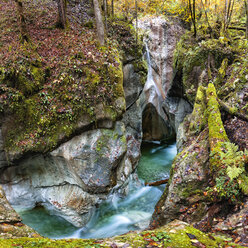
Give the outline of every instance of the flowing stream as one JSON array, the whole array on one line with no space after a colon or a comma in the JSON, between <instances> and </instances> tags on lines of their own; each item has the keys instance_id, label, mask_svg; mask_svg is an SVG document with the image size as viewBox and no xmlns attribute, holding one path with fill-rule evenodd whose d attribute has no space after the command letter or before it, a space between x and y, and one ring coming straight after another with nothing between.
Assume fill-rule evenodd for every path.
<instances>
[{"instance_id":1,"label":"flowing stream","mask_svg":"<svg viewBox=\"0 0 248 248\"><path fill-rule=\"evenodd\" d=\"M36 208L32 210L24 211L16 209L22 217L24 223L32 227L42 235L51 238L98 238L109 237L122 234L132 230L136 230L146 228L148 225L156 204L163 192L164 186L152 187L144 186L144 182L151 182L167 178L169 177L169 173L172 161L176 154L176 145L162 145L154 143L144 143L142 146L142 156L137 169L139 180L133 178L129 183L129 192L127 196L122 198L116 194L111 195L111 197L100 205L90 222L84 228L77 228L59 217L50 215L44 208Z\"/></svg>"}]
</instances>

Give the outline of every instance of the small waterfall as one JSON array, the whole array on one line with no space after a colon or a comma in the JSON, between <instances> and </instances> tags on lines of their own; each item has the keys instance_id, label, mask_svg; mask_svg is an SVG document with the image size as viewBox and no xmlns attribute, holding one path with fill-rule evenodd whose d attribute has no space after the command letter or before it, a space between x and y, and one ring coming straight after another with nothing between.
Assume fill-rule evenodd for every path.
<instances>
[{"instance_id":1,"label":"small waterfall","mask_svg":"<svg viewBox=\"0 0 248 248\"><path fill-rule=\"evenodd\" d=\"M165 98L165 94L162 86L160 82L156 82L154 79L153 74L152 63L149 49L148 44L149 43L145 42L146 52L147 58L148 70L147 81L144 87L144 92L149 91L149 93L151 97L155 97L154 94L156 91L156 93L158 97L162 102ZM152 90L154 86L155 91L153 94L152 95Z\"/></svg>"}]
</instances>

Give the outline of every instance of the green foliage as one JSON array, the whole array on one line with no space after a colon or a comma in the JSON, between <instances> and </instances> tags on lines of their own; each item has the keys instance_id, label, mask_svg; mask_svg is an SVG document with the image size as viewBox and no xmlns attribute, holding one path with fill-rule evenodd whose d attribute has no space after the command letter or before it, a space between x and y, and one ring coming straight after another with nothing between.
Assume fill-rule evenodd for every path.
<instances>
[{"instance_id":1,"label":"green foliage","mask_svg":"<svg viewBox=\"0 0 248 248\"><path fill-rule=\"evenodd\" d=\"M237 178L244 172L245 172L244 161L244 152L240 151L239 152L238 146L235 145L235 144L228 142L224 142L222 145L223 148L220 153L220 159L225 161L225 164L227 168L227 174L230 178L231 182L232 181Z\"/></svg>"},{"instance_id":2,"label":"green foliage","mask_svg":"<svg viewBox=\"0 0 248 248\"><path fill-rule=\"evenodd\" d=\"M247 151L243 152L238 150L238 147L230 142L227 136L222 122L217 100L217 97L214 85L210 83L207 90L208 108L208 116L209 138L210 147L211 151L210 156L211 171L216 183L215 187L208 189L209 191L214 197L217 200L224 198L230 199L234 201L238 198L241 192L240 189L241 189L243 193L247 194L248 192L244 192L245 188L241 178L246 175L245 166L245 154Z\"/></svg>"}]
</instances>

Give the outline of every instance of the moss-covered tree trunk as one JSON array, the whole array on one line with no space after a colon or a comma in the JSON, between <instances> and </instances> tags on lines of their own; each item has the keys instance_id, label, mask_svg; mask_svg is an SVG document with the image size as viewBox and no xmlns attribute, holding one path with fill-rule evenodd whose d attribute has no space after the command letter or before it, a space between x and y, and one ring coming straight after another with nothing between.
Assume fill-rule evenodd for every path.
<instances>
[{"instance_id":1,"label":"moss-covered tree trunk","mask_svg":"<svg viewBox=\"0 0 248 248\"><path fill-rule=\"evenodd\" d=\"M23 10L23 4L21 0L15 0L17 11L19 22L19 27L21 35L21 42L27 41L27 42L29 41L29 37L26 25L26 21Z\"/></svg>"},{"instance_id":2,"label":"moss-covered tree trunk","mask_svg":"<svg viewBox=\"0 0 248 248\"><path fill-rule=\"evenodd\" d=\"M211 173L215 182L215 186L209 191L213 199L217 200L228 199L235 201L242 193L246 195L248 194L248 188L247 184L248 180L247 173L245 169L245 157L244 152L238 151L238 147L231 143L227 135L222 121L215 87L213 83L209 83L206 93L207 100L208 122L209 133L210 155L210 167Z\"/></svg>"},{"instance_id":3,"label":"moss-covered tree trunk","mask_svg":"<svg viewBox=\"0 0 248 248\"><path fill-rule=\"evenodd\" d=\"M58 23L57 21L58 26L62 28L66 28L67 22L66 13L66 9L67 5L66 0L57 0L58 10Z\"/></svg>"},{"instance_id":4,"label":"moss-covered tree trunk","mask_svg":"<svg viewBox=\"0 0 248 248\"><path fill-rule=\"evenodd\" d=\"M102 19L101 11L100 9L98 0L93 0L94 8L95 17L96 21L97 31L98 39L101 45L104 45L104 25Z\"/></svg>"}]
</instances>

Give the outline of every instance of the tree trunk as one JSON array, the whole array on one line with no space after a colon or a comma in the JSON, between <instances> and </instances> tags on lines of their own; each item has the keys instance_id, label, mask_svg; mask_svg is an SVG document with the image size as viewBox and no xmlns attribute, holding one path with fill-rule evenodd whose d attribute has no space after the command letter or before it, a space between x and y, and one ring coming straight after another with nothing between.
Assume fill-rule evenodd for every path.
<instances>
[{"instance_id":1,"label":"tree trunk","mask_svg":"<svg viewBox=\"0 0 248 248\"><path fill-rule=\"evenodd\" d=\"M248 0L244 0L245 4L246 14L246 39L248 39Z\"/></svg>"},{"instance_id":2,"label":"tree trunk","mask_svg":"<svg viewBox=\"0 0 248 248\"><path fill-rule=\"evenodd\" d=\"M203 0L201 0L202 7L203 7L206 19L206 21L207 21L210 33L211 37L212 35L212 28L210 24L208 19L208 15L206 9L204 5ZM207 1L205 1L205 4L207 4Z\"/></svg>"},{"instance_id":3,"label":"tree trunk","mask_svg":"<svg viewBox=\"0 0 248 248\"><path fill-rule=\"evenodd\" d=\"M114 0L112 0L111 3L111 12L113 18L114 15Z\"/></svg>"},{"instance_id":4,"label":"tree trunk","mask_svg":"<svg viewBox=\"0 0 248 248\"><path fill-rule=\"evenodd\" d=\"M99 41L101 45L104 45L104 25L102 19L101 11L100 9L98 0L93 0L95 16L96 21L97 33Z\"/></svg>"},{"instance_id":5,"label":"tree trunk","mask_svg":"<svg viewBox=\"0 0 248 248\"><path fill-rule=\"evenodd\" d=\"M21 0L15 0L16 5L17 9L17 11L19 18L19 27L21 35L21 42L27 41L27 42L29 41L29 37L26 25L26 22L23 11L23 5Z\"/></svg>"},{"instance_id":6,"label":"tree trunk","mask_svg":"<svg viewBox=\"0 0 248 248\"><path fill-rule=\"evenodd\" d=\"M189 8L191 16L192 23L194 28L194 36L195 38L197 33L196 28L196 24L195 9L195 0L193 0L193 9L192 7L191 0L189 0Z\"/></svg>"},{"instance_id":7,"label":"tree trunk","mask_svg":"<svg viewBox=\"0 0 248 248\"><path fill-rule=\"evenodd\" d=\"M136 14L135 12L136 16L136 45L138 42L138 5L137 1L139 0L135 0L135 10Z\"/></svg>"},{"instance_id":8,"label":"tree trunk","mask_svg":"<svg viewBox=\"0 0 248 248\"><path fill-rule=\"evenodd\" d=\"M195 0L193 0L193 18L194 32L194 37L196 37L196 32L197 34L196 27L196 5Z\"/></svg>"},{"instance_id":9,"label":"tree trunk","mask_svg":"<svg viewBox=\"0 0 248 248\"><path fill-rule=\"evenodd\" d=\"M107 11L108 13L107 8L108 10L107 5L107 0L103 0L104 6L104 12L105 26L106 33L108 29L107 20L107 13L108 15Z\"/></svg>"},{"instance_id":10,"label":"tree trunk","mask_svg":"<svg viewBox=\"0 0 248 248\"><path fill-rule=\"evenodd\" d=\"M66 12L66 7L67 5L66 0L57 0L58 10L58 23L57 23L59 27L64 28L62 29L66 28L67 23Z\"/></svg>"},{"instance_id":11,"label":"tree trunk","mask_svg":"<svg viewBox=\"0 0 248 248\"><path fill-rule=\"evenodd\" d=\"M225 10L224 25L224 35L226 35L226 32L231 21L231 19L233 11L234 4L235 0L225 0Z\"/></svg>"},{"instance_id":12,"label":"tree trunk","mask_svg":"<svg viewBox=\"0 0 248 248\"><path fill-rule=\"evenodd\" d=\"M146 181L145 186L157 186L162 185L168 183L169 179L165 179L163 180L162 180L154 182L147 183Z\"/></svg>"}]
</instances>

